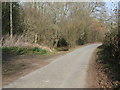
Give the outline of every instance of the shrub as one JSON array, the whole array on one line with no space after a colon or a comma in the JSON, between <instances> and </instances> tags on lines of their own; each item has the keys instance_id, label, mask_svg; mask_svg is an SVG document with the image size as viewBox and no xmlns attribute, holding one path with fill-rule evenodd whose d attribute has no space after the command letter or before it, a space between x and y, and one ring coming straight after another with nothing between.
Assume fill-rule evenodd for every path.
<instances>
[{"instance_id":1,"label":"shrub","mask_svg":"<svg viewBox=\"0 0 120 90\"><path fill-rule=\"evenodd\" d=\"M33 51L40 52L40 49L37 47L36 46L33 50Z\"/></svg>"},{"instance_id":2,"label":"shrub","mask_svg":"<svg viewBox=\"0 0 120 90\"><path fill-rule=\"evenodd\" d=\"M111 69L114 74L114 79L118 80L119 82L120 80L120 78L117 77L120 76L120 33L117 32L117 30L115 30L111 32L106 34L106 36L104 42L102 46L102 51L100 51L101 53L100 57L103 63L104 63L108 66L105 66L110 68L108 69Z\"/></svg>"}]
</instances>

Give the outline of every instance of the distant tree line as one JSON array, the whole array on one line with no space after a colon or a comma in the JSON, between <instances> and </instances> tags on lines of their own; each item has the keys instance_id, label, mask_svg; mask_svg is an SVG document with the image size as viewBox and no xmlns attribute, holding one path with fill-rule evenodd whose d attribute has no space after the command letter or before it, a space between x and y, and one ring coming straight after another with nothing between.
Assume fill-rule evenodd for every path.
<instances>
[{"instance_id":1,"label":"distant tree line","mask_svg":"<svg viewBox=\"0 0 120 90\"><path fill-rule=\"evenodd\" d=\"M12 34L14 39L12 43L17 42L24 42L37 43L41 45L45 45L49 47L61 47L65 46L72 47L74 46L92 42L102 41L105 33L107 31L107 27L105 23L105 19L107 15L105 11L106 10L105 3L103 2L84 2L76 3L60 2L62 3L54 2L23 2L2 2L2 28L3 42L3 46L6 42L4 41ZM9 42L7 45L10 46ZM12 14L11 12L10 10L12 10ZM12 30L11 28L12 25Z\"/></svg>"}]
</instances>

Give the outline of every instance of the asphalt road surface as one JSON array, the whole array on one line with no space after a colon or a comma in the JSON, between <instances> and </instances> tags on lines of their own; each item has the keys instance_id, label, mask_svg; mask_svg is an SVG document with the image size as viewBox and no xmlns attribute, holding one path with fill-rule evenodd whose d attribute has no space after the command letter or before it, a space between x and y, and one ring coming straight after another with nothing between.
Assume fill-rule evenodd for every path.
<instances>
[{"instance_id":1,"label":"asphalt road surface","mask_svg":"<svg viewBox=\"0 0 120 90\"><path fill-rule=\"evenodd\" d=\"M74 51L67 54L58 58L49 64L23 77L22 77L14 82L9 84L10 85L5 86L5 88L85 88L85 87L87 84L86 80L87 74L89 63L93 54L93 53L97 47L101 45L102 44L93 44L85 46L84 46L78 49L74 50Z\"/></svg>"}]
</instances>

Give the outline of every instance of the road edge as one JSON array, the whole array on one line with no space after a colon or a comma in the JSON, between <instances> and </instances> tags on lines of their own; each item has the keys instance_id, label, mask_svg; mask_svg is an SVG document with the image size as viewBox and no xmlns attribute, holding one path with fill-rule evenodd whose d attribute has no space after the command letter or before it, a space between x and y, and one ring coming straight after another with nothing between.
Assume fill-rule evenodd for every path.
<instances>
[{"instance_id":1,"label":"road edge","mask_svg":"<svg viewBox=\"0 0 120 90\"><path fill-rule=\"evenodd\" d=\"M97 53L97 49L96 47L95 51L94 51L89 63L87 74L86 82L87 82L86 88L99 88L98 84L97 86L97 81L96 70L96 66L95 68L96 63Z\"/></svg>"}]
</instances>

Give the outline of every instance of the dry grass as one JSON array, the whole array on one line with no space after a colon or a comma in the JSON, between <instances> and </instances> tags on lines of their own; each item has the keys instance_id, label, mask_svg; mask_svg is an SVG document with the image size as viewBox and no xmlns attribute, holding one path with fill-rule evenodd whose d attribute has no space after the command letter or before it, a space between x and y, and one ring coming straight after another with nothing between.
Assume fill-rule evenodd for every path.
<instances>
[{"instance_id":1,"label":"dry grass","mask_svg":"<svg viewBox=\"0 0 120 90\"><path fill-rule=\"evenodd\" d=\"M37 44L38 43L33 43L33 39L32 41L28 39L27 40L25 36L24 38L22 34L21 36L15 36L11 39L9 36L5 36L5 37L1 39L2 43L2 46L5 47L12 47L10 46L15 47L28 47L29 48L36 47L47 50L48 51L52 52L55 50L52 48L50 48L44 45L45 46L41 45Z\"/></svg>"}]
</instances>

